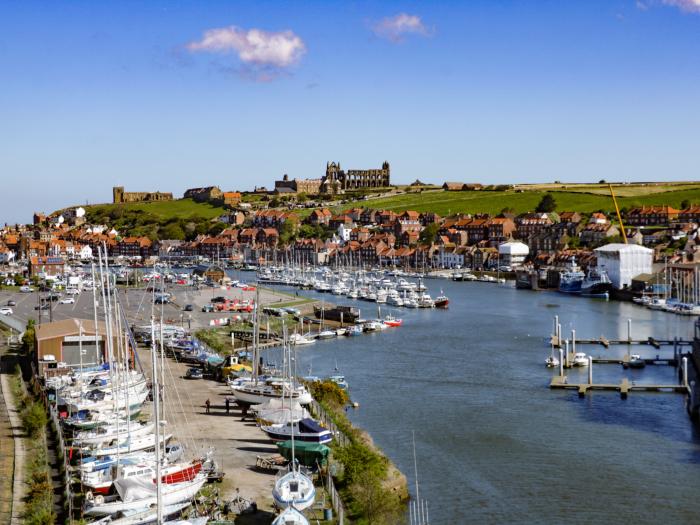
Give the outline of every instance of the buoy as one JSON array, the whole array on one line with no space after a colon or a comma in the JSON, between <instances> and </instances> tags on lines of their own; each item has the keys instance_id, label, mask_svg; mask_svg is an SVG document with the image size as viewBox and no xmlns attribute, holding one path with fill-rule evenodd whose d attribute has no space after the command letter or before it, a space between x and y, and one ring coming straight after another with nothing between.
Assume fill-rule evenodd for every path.
<instances>
[{"instance_id":1,"label":"buoy","mask_svg":"<svg viewBox=\"0 0 700 525\"><path fill-rule=\"evenodd\" d=\"M353 402L352 405L353 408L359 408L359 403L357 402Z\"/></svg>"}]
</instances>

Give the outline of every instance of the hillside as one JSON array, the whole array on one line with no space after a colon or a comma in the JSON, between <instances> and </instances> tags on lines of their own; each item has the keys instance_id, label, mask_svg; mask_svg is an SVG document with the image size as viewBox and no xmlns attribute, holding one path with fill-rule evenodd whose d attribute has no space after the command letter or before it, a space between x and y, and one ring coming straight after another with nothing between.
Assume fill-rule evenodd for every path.
<instances>
[{"instance_id":1,"label":"hillside","mask_svg":"<svg viewBox=\"0 0 700 525\"><path fill-rule=\"evenodd\" d=\"M441 190L427 191L368 201L363 205L400 212L409 209L422 212L431 211L443 216L458 213L483 213L498 214L505 208L512 208L516 214L534 210L542 197L548 191L524 190L490 191L467 191L449 192ZM682 202L700 203L700 184L678 191L660 191L630 196L618 196L619 207L628 209L644 205L661 205L666 204L679 208ZM608 212L614 211L614 205L609 193L597 194L580 191L549 191L557 202L557 211L568 211L591 212L600 210Z\"/></svg>"},{"instance_id":2,"label":"hillside","mask_svg":"<svg viewBox=\"0 0 700 525\"><path fill-rule=\"evenodd\" d=\"M206 233L213 234L220 232L224 225L211 223L211 219L216 218L224 212L224 208L207 203L198 203L190 199L181 199L172 201L93 205L85 207L87 222L101 224L109 224L125 235L147 236L153 239L177 239L182 240L194 238L198 234Z\"/></svg>"}]
</instances>

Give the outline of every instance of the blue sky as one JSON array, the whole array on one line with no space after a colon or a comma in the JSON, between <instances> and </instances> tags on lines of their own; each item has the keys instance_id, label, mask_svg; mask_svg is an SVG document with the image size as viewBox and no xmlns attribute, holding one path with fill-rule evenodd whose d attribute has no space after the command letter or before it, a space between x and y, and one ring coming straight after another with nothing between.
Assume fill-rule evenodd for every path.
<instances>
[{"instance_id":1,"label":"blue sky","mask_svg":"<svg viewBox=\"0 0 700 525\"><path fill-rule=\"evenodd\" d=\"M180 194L188 187L216 184L227 190L269 186L285 172L294 177L321 177L327 160L337 160L346 168L370 168L390 160L394 182L462 180L492 183L563 181L698 179L700 160L700 0L466 0L462 2L235 2L229 1L3 2L0 8L0 222L30 221L32 211L50 211L67 205L110 201L113 184L135 191L158 190Z\"/></svg>"}]
</instances>

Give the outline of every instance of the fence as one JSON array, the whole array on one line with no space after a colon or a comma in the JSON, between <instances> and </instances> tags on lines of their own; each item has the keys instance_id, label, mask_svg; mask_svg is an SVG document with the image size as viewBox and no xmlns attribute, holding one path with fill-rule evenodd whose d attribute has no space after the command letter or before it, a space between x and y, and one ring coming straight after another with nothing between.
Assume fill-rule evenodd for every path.
<instances>
[{"instance_id":1,"label":"fence","mask_svg":"<svg viewBox=\"0 0 700 525\"><path fill-rule=\"evenodd\" d=\"M313 400L310 406L311 410L315 417L321 421L326 428L332 432L336 441L343 447L349 445L351 442L347 435L340 430L322 406L315 400Z\"/></svg>"},{"instance_id":2,"label":"fence","mask_svg":"<svg viewBox=\"0 0 700 525\"><path fill-rule=\"evenodd\" d=\"M333 481L333 479L329 468L327 475L327 480L326 478L327 485L326 489L329 495L332 507L337 517L338 523L340 525L344 525L345 521L344 514L344 510L343 506L342 501Z\"/></svg>"}]
</instances>

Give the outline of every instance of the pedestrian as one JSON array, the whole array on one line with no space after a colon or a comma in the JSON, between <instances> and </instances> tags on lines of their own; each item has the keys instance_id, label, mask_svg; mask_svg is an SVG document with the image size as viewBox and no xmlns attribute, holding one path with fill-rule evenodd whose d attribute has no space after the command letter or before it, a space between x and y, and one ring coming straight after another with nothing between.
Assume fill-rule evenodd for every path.
<instances>
[{"instance_id":1,"label":"pedestrian","mask_svg":"<svg viewBox=\"0 0 700 525\"><path fill-rule=\"evenodd\" d=\"M210 412L210 401L208 398L205 402L206 412L206 414L209 414Z\"/></svg>"},{"instance_id":2,"label":"pedestrian","mask_svg":"<svg viewBox=\"0 0 700 525\"><path fill-rule=\"evenodd\" d=\"M227 416L229 414L230 406L230 399L227 397L225 401L226 412Z\"/></svg>"}]
</instances>

